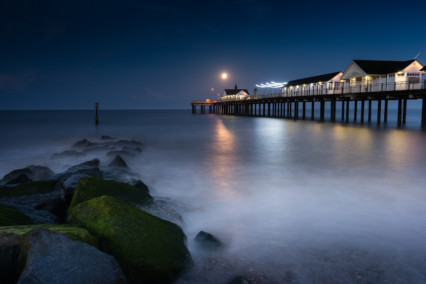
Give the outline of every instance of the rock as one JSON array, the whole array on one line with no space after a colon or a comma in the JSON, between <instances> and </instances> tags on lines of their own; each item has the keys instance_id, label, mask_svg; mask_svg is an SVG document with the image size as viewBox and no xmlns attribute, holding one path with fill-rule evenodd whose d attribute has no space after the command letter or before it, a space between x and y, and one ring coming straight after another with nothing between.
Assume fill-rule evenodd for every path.
<instances>
[{"instance_id":1,"label":"rock","mask_svg":"<svg viewBox=\"0 0 426 284\"><path fill-rule=\"evenodd\" d=\"M114 140L116 139L107 135L102 135L100 139L103 140Z\"/></svg>"},{"instance_id":2,"label":"rock","mask_svg":"<svg viewBox=\"0 0 426 284\"><path fill-rule=\"evenodd\" d=\"M28 224L32 224L31 218L24 214L24 213L17 209L12 207L6 206L0 204L0 227L3 226L21 225Z\"/></svg>"},{"instance_id":3,"label":"rock","mask_svg":"<svg viewBox=\"0 0 426 284\"><path fill-rule=\"evenodd\" d=\"M71 147L78 148L86 148L90 146L92 146L95 144L89 141L89 140L85 138L86 139L83 139L79 141L72 145L74 146Z\"/></svg>"},{"instance_id":4,"label":"rock","mask_svg":"<svg viewBox=\"0 0 426 284\"><path fill-rule=\"evenodd\" d=\"M204 249L209 250L216 250L222 247L223 247L223 243L217 238L208 232L200 231L196 236L194 240L198 246Z\"/></svg>"},{"instance_id":5,"label":"rock","mask_svg":"<svg viewBox=\"0 0 426 284\"><path fill-rule=\"evenodd\" d=\"M128 184L109 180L104 180L100 178L91 177L81 179L77 186L75 191L69 208L69 213L76 206L81 203L94 198L99 197L103 195L108 195L113 196L119 199L127 202L131 204L140 205L144 205L152 203L153 198L148 194L150 193L137 187L132 186Z\"/></svg>"},{"instance_id":6,"label":"rock","mask_svg":"<svg viewBox=\"0 0 426 284\"><path fill-rule=\"evenodd\" d=\"M109 167L124 168L128 168L128 166L126 162L124 160L120 155L117 155L108 165Z\"/></svg>"},{"instance_id":7,"label":"rock","mask_svg":"<svg viewBox=\"0 0 426 284\"><path fill-rule=\"evenodd\" d=\"M176 279L182 271L186 269L192 262L190 254L184 243L185 236L181 228L174 224L151 215L111 196L101 196L79 204L72 209L69 218L69 222L80 224L86 228L92 233L107 242L109 251L116 259L123 269L129 282L134 283L169 283Z\"/></svg>"},{"instance_id":8,"label":"rock","mask_svg":"<svg viewBox=\"0 0 426 284\"><path fill-rule=\"evenodd\" d=\"M102 174L99 168L100 161L97 159L92 159L94 160L87 161L83 163L73 166L64 172L56 175L55 178L63 184L63 199L68 203L71 199L75 189L80 179L83 178L92 176L97 177L102 177Z\"/></svg>"},{"instance_id":9,"label":"rock","mask_svg":"<svg viewBox=\"0 0 426 284\"><path fill-rule=\"evenodd\" d=\"M24 184L33 181L49 180L54 174L49 168L42 166L36 166L32 165L25 168L14 170L4 176L2 180L0 181L0 185L5 185Z\"/></svg>"},{"instance_id":10,"label":"rock","mask_svg":"<svg viewBox=\"0 0 426 284\"><path fill-rule=\"evenodd\" d=\"M31 231L24 236L21 241L21 253L22 259L26 259L26 264L24 270L19 278L18 283L97 283L127 283L126 279L120 267L112 256L106 254L87 244L72 240L62 234L43 229L37 229Z\"/></svg>"},{"instance_id":11,"label":"rock","mask_svg":"<svg viewBox=\"0 0 426 284\"><path fill-rule=\"evenodd\" d=\"M133 185L137 184L140 179L138 175L130 170L129 168L104 167L101 167L102 177L106 180L113 180L119 182L127 183L131 185Z\"/></svg>"},{"instance_id":12,"label":"rock","mask_svg":"<svg viewBox=\"0 0 426 284\"><path fill-rule=\"evenodd\" d=\"M0 187L0 203L4 205L16 208L31 218L32 222L37 223L54 223L59 221L58 217L61 218L65 217L65 206L62 197L60 184L55 181L38 181L11 187Z\"/></svg>"},{"instance_id":13,"label":"rock","mask_svg":"<svg viewBox=\"0 0 426 284\"><path fill-rule=\"evenodd\" d=\"M232 279L232 280L227 283L230 284L251 284L251 282L249 280L242 276L237 276Z\"/></svg>"},{"instance_id":14,"label":"rock","mask_svg":"<svg viewBox=\"0 0 426 284\"><path fill-rule=\"evenodd\" d=\"M82 152L77 151L73 150L67 150L60 153L54 153L51 158L53 159L57 159L65 157L71 157L76 158L85 156L86 155Z\"/></svg>"},{"instance_id":15,"label":"rock","mask_svg":"<svg viewBox=\"0 0 426 284\"><path fill-rule=\"evenodd\" d=\"M92 235L85 229L80 227L64 224L37 224L35 225L22 225L14 226L0 227L0 235L3 234L11 235L15 236L19 239L24 235L30 231L41 228L49 230L53 232L61 233L65 235L74 241L78 241L86 243L97 248L99 247L99 243L97 238Z\"/></svg>"},{"instance_id":16,"label":"rock","mask_svg":"<svg viewBox=\"0 0 426 284\"><path fill-rule=\"evenodd\" d=\"M18 279L16 269L16 265L19 253L19 245L20 237L16 235L8 233L2 232L0 230L0 283L7 284L11 283L16 283L17 279Z\"/></svg>"},{"instance_id":17,"label":"rock","mask_svg":"<svg viewBox=\"0 0 426 284\"><path fill-rule=\"evenodd\" d=\"M107 156L110 157L120 156L129 157L133 157L136 155L133 153L128 151L122 150L113 150L115 151L111 151L107 152Z\"/></svg>"}]
</instances>

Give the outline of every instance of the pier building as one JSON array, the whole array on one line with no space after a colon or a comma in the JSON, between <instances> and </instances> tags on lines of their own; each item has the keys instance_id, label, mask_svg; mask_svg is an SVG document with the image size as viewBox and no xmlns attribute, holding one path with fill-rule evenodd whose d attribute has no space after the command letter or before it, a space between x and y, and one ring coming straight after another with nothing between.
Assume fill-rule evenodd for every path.
<instances>
[{"instance_id":1,"label":"pier building","mask_svg":"<svg viewBox=\"0 0 426 284\"><path fill-rule=\"evenodd\" d=\"M416 60L401 61L353 60L343 73L337 72L289 81L278 93L257 95L256 88L253 97L249 96L247 89L226 89L220 101L215 102L197 101L191 101L193 114L197 113L197 106L201 106L201 113L205 113L208 106L208 113L231 115L274 117L293 119L305 119L325 121L325 109L329 104L330 121L336 122L337 104L341 104L341 121L348 123L351 117L355 123L356 121L372 123L372 113L373 103L376 110L376 117L375 122L379 125L388 121L388 102L392 100L397 101L398 108L397 117L398 128L407 122L407 100L422 100L421 127L426 130L426 84L423 80L425 67ZM319 116L315 112L315 104L319 104ZM307 111L307 105L310 110L310 115Z\"/></svg>"}]
</instances>

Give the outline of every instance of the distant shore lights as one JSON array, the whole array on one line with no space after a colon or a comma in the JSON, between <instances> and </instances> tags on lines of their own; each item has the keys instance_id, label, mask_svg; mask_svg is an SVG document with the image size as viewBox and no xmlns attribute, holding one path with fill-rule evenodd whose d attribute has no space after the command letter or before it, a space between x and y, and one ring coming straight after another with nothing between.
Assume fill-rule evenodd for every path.
<instances>
[{"instance_id":1,"label":"distant shore lights","mask_svg":"<svg viewBox=\"0 0 426 284\"><path fill-rule=\"evenodd\" d=\"M284 82L280 83L271 81L270 83L258 84L256 84L256 87L261 88L280 88L284 87L287 83L288 82Z\"/></svg>"}]
</instances>

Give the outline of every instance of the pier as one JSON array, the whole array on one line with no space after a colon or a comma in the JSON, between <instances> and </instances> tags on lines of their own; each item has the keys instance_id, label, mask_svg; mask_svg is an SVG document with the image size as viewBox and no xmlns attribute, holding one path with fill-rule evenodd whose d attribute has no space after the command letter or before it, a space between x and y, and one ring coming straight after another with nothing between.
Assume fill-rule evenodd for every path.
<instances>
[{"instance_id":1,"label":"pier","mask_svg":"<svg viewBox=\"0 0 426 284\"><path fill-rule=\"evenodd\" d=\"M241 100L213 101L191 101L192 113L196 115L198 106L202 114L237 115L241 116L264 117L270 117L290 119L315 120L337 122L336 115L336 110L339 103L341 107L341 121L348 123L350 122L350 114L353 112L352 121L356 123L358 122L362 124L366 122L371 123L372 119L372 106L374 101L377 107L376 120L377 125L388 122L388 105L389 101L397 101L398 108L397 117L397 124L399 128L406 122L407 112L407 100L422 100L421 123L421 128L426 129L426 87L424 83L419 89L414 89L410 90L409 86L402 90L382 91L372 91L368 89L357 92L342 89L337 93L330 94L329 92L310 94L300 94L294 95L289 92L284 92L251 97ZM327 106L330 111L330 117L326 118L324 113ZM307 113L306 108L309 103L311 112ZM315 109L319 104L319 113L315 113Z\"/></svg>"}]
</instances>

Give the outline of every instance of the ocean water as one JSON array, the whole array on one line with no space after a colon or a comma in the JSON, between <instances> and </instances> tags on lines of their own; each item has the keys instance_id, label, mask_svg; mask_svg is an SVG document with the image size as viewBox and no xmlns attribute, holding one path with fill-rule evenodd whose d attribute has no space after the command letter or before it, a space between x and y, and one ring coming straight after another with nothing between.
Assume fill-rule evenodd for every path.
<instances>
[{"instance_id":1,"label":"ocean water","mask_svg":"<svg viewBox=\"0 0 426 284\"><path fill-rule=\"evenodd\" d=\"M138 157L126 161L149 187L153 195L171 198L181 203L183 208L184 228L195 265L178 283L225 283L236 275L244 275L255 283L426 283L426 133L419 129L420 110L410 110L406 126L399 130L395 125L396 111L390 110L389 123L378 128L374 123L364 125L266 118L258 118L212 115L193 115L188 111L100 111L100 126L94 127L94 111L0 111L0 177L14 169L33 164L47 165L57 172L93 157L66 159L50 159L53 153L60 152L82 138L98 139L102 134L144 142L143 153ZM225 243L224 249L217 252L204 252L195 246L193 239L200 230L211 232ZM102 156L100 161L105 164L110 161Z\"/></svg>"}]
</instances>

